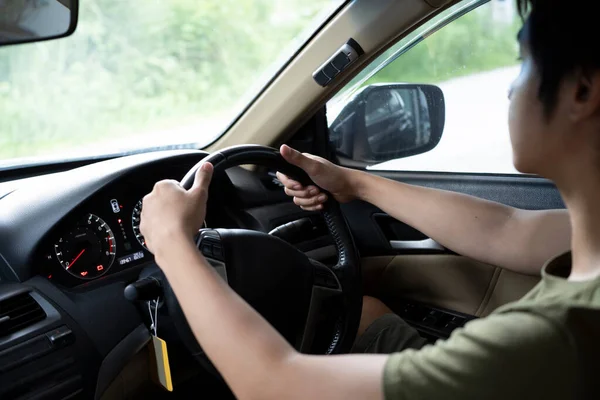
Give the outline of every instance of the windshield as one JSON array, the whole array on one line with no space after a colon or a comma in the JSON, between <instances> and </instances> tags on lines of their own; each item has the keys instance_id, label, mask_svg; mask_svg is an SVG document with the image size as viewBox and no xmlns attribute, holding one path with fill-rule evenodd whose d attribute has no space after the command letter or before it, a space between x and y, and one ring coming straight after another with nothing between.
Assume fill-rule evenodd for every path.
<instances>
[{"instance_id":1,"label":"windshield","mask_svg":"<svg viewBox=\"0 0 600 400\"><path fill-rule=\"evenodd\" d=\"M81 0L77 32L71 37L58 40L0 48L0 169L18 165L174 148L202 148L218 138L264 85L344 0L149 0L145 2L117 0Z\"/></svg>"}]
</instances>

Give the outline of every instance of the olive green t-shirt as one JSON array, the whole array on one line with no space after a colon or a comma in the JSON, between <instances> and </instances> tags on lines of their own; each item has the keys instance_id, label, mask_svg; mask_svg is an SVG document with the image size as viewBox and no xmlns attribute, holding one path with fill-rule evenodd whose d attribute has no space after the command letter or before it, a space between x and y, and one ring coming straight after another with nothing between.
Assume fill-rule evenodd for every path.
<instances>
[{"instance_id":1,"label":"olive green t-shirt","mask_svg":"<svg viewBox=\"0 0 600 400\"><path fill-rule=\"evenodd\" d=\"M567 281L571 266L571 256L569 252L544 265L541 282L519 301L502 307L487 317L467 323L464 328L455 330L449 339L417 350L410 349L390 356L384 369L384 391L386 399L528 399L600 399L600 277L593 280L578 282Z\"/></svg>"}]
</instances>

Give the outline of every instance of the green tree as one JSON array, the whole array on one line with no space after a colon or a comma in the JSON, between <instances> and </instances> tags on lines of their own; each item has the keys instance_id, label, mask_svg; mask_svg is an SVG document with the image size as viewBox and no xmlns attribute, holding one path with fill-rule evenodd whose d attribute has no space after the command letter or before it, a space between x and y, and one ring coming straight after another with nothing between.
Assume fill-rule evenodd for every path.
<instances>
[{"instance_id":1,"label":"green tree","mask_svg":"<svg viewBox=\"0 0 600 400\"><path fill-rule=\"evenodd\" d=\"M0 158L50 153L67 145L94 143L109 137L134 136L149 130L178 125L190 120L206 118L228 112L240 97L257 82L259 76L292 40L322 9L324 0L183 0L131 2L120 0L81 0L79 26L72 37L55 41L0 48Z\"/></svg>"},{"instance_id":2,"label":"green tree","mask_svg":"<svg viewBox=\"0 0 600 400\"><path fill-rule=\"evenodd\" d=\"M515 16L513 21L495 20L493 13L492 3L488 3L453 21L449 24L424 39L392 62L365 83L366 84L381 82L438 83L457 77L517 64L518 46L515 37L521 21Z\"/></svg>"}]
</instances>

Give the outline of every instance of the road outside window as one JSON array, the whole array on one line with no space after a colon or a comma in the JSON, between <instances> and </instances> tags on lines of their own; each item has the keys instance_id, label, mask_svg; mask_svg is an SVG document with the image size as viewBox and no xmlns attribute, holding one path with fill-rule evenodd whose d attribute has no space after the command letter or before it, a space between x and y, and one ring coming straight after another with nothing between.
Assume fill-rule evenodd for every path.
<instances>
[{"instance_id":1,"label":"road outside window","mask_svg":"<svg viewBox=\"0 0 600 400\"><path fill-rule=\"evenodd\" d=\"M373 65L356 78L337 96L328 103L328 119L330 123L334 120L336 112L356 90L369 84L398 82L435 84L443 90L446 106L446 120L441 142L432 150L423 154L371 165L370 169L387 170L492 173L517 173L512 164L511 146L508 131L508 88L519 72L518 51L516 35L521 23L513 1L492 0L463 15L426 37L411 48L408 44L413 43L433 26L461 10L467 9L478 3L473 1L462 2L428 23L417 32L399 42L375 61ZM406 50L378 72L376 68L402 49Z\"/></svg>"}]
</instances>

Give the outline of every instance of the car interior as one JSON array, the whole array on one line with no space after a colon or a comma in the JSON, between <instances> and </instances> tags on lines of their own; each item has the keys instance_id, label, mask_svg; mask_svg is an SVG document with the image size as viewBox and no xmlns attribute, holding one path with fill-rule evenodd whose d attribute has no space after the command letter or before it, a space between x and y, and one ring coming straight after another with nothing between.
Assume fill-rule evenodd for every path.
<instances>
[{"instance_id":1,"label":"car interior","mask_svg":"<svg viewBox=\"0 0 600 400\"><path fill-rule=\"evenodd\" d=\"M428 35L422 29L436 30L488 1L424 0L357 0L343 2L259 92L219 138L205 148L151 152L127 156L37 164L0 171L0 399L149 398L234 398L193 337L176 299L150 253L139 230L142 199L161 179L176 179L186 186L202 159L215 162L215 176L211 185L205 226L197 236L198 247L224 279L274 325L300 351L316 354L333 354L347 352L356 334L362 295L376 296L432 342L448 337L453 330L525 295L540 279L460 256L372 205L359 201L332 205L323 212L304 212L285 194L275 174L279 170L303 181L303 172L286 165L275 150L282 144L326 158L338 164L365 170L374 163L424 153L435 147L443 136L445 119L449 118L442 91L435 85L394 83L371 86L356 93L328 123L327 103L397 43L418 32L419 41ZM382 170L369 168L370 172L396 181L468 194L525 209L564 208L559 192L550 181L529 175ZM173 393L154 385L148 345L151 324L168 344ZM57 35L12 41L11 46L34 40L56 39L71 34L77 25L78 1L59 1L71 11L70 23ZM409 136L395 144L379 142L399 132Z\"/></svg>"}]
</instances>

